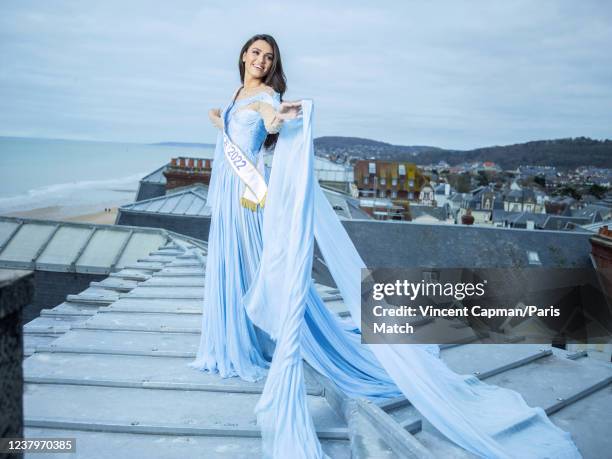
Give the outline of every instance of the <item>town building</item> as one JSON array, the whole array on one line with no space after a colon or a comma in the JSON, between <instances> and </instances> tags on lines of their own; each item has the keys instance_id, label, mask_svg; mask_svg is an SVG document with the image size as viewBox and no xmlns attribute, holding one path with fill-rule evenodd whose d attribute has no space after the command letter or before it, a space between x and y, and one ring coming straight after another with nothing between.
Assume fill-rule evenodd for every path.
<instances>
[{"instance_id":1,"label":"town building","mask_svg":"<svg viewBox=\"0 0 612 459\"><path fill-rule=\"evenodd\" d=\"M420 171L414 163L391 161L369 160L360 160L355 163L354 170L354 178L360 196L366 199L372 199L371 203L362 201L362 203L372 209L381 204L376 202L379 198L391 201L390 205L382 201L384 207L392 212L392 218L397 220L402 214L402 219L408 217L410 202L418 202L422 189L428 182L427 178ZM403 207L403 211L398 210Z\"/></svg>"}]
</instances>

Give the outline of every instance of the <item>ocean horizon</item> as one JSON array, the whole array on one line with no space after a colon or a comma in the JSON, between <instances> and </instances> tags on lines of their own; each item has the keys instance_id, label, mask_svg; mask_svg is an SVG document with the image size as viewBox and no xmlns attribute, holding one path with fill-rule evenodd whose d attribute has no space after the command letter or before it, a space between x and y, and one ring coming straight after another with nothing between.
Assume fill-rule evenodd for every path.
<instances>
[{"instance_id":1,"label":"ocean horizon","mask_svg":"<svg viewBox=\"0 0 612 459\"><path fill-rule=\"evenodd\" d=\"M164 142L153 144L16 137L0 137L0 214L9 214L50 207L63 207L62 215L68 216L81 214L88 211L94 212L102 210L106 207L116 207L134 201L140 179L154 170L168 163L172 157L185 156L213 158L214 149L213 145L175 142Z\"/></svg>"}]
</instances>

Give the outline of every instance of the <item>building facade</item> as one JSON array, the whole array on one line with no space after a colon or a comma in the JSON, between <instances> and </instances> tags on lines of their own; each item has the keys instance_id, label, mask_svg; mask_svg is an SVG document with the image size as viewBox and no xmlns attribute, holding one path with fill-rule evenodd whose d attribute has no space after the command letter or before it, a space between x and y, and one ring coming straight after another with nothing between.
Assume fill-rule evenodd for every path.
<instances>
[{"instance_id":1,"label":"building facade","mask_svg":"<svg viewBox=\"0 0 612 459\"><path fill-rule=\"evenodd\" d=\"M403 208L408 215L410 202L418 202L423 188L427 184L427 179L421 172L414 163L392 161L370 160L360 160L355 163L354 170L355 182L361 197L375 199L389 199L393 206Z\"/></svg>"}]
</instances>

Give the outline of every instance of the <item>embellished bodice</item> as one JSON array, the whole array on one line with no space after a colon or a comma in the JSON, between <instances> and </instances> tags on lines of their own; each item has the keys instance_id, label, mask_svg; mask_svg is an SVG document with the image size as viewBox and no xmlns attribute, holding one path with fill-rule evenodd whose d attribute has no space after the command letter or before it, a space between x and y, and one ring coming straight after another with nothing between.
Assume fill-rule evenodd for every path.
<instances>
[{"instance_id":1,"label":"embellished bodice","mask_svg":"<svg viewBox=\"0 0 612 459\"><path fill-rule=\"evenodd\" d=\"M279 123L275 121L276 110L280 104L280 97L277 92L272 95L266 92L261 92L252 96L230 102L221 115L222 122L226 127L226 131L231 140L255 162L265 139L268 134L280 128Z\"/></svg>"}]
</instances>

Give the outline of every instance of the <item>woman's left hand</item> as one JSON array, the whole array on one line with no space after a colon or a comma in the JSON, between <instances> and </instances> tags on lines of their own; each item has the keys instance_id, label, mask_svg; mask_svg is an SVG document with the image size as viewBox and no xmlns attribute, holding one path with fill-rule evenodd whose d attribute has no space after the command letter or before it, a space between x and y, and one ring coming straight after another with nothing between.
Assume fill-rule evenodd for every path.
<instances>
[{"instance_id":1,"label":"woman's left hand","mask_svg":"<svg viewBox=\"0 0 612 459\"><path fill-rule=\"evenodd\" d=\"M299 118L302 114L302 101L287 101L281 103L278 112L278 117L284 120L289 120Z\"/></svg>"}]
</instances>

